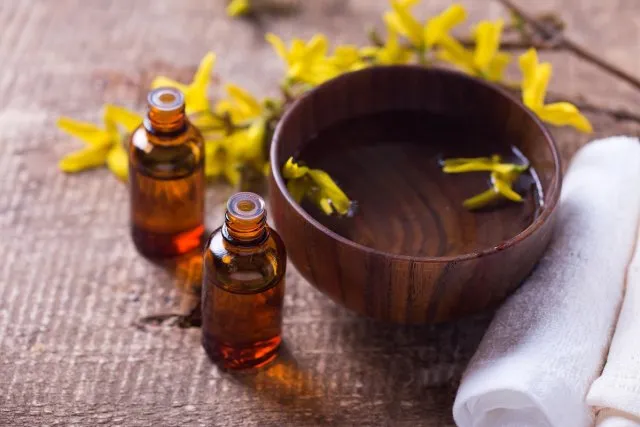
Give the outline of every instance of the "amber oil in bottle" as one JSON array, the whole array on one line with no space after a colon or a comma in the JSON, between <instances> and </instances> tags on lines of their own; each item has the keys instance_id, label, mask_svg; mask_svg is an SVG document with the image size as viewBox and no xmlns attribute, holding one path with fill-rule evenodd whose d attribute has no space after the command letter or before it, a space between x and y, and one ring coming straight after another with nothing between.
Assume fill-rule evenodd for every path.
<instances>
[{"instance_id":1,"label":"amber oil in bottle","mask_svg":"<svg viewBox=\"0 0 640 427\"><path fill-rule=\"evenodd\" d=\"M129 162L131 234L137 250L149 258L165 258L181 255L199 247L204 230L204 143L202 135L189 121L185 114L184 96L179 90L172 88L157 88L148 94L148 110L142 125L132 133L129 148Z\"/></svg>"},{"instance_id":2,"label":"amber oil in bottle","mask_svg":"<svg viewBox=\"0 0 640 427\"><path fill-rule=\"evenodd\" d=\"M242 192L234 195L228 201L224 224L210 236L204 252L202 300L202 345L211 359L228 369L243 369L263 366L275 358L281 341L282 310L285 285L286 253L284 245L278 234L267 225L264 199L253 193Z\"/></svg>"}]
</instances>

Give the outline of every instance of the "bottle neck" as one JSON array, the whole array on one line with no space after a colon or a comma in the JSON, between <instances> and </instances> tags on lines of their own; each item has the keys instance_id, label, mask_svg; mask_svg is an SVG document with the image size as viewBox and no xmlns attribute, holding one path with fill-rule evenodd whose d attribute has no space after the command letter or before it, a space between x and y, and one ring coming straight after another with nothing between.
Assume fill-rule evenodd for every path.
<instances>
[{"instance_id":1,"label":"bottle neck","mask_svg":"<svg viewBox=\"0 0 640 427\"><path fill-rule=\"evenodd\" d=\"M185 128L187 121L185 110L185 106L184 97L181 92L176 89L170 88L159 88L150 92L148 99L148 105L147 114L144 121L145 127L149 132L154 133L168 134L180 132Z\"/></svg>"},{"instance_id":2,"label":"bottle neck","mask_svg":"<svg viewBox=\"0 0 640 427\"><path fill-rule=\"evenodd\" d=\"M222 233L226 240L232 243L243 245L250 245L259 243L265 240L268 235L268 227L266 221L266 214L260 217L250 221L235 217L234 215L227 211L225 215L225 222L222 228Z\"/></svg>"},{"instance_id":3,"label":"bottle neck","mask_svg":"<svg viewBox=\"0 0 640 427\"><path fill-rule=\"evenodd\" d=\"M248 246L260 243L268 237L269 231L266 221L266 211L264 207L264 200L256 194L247 192L242 192L234 195L228 200L225 216L225 222L222 228L222 233L224 238L231 243L243 246Z\"/></svg>"}]
</instances>

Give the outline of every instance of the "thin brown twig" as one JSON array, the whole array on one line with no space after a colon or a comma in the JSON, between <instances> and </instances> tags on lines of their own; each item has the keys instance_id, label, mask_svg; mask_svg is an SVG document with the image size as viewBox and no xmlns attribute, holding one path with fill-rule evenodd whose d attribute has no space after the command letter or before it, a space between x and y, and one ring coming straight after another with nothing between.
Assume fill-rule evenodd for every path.
<instances>
[{"instance_id":1,"label":"thin brown twig","mask_svg":"<svg viewBox=\"0 0 640 427\"><path fill-rule=\"evenodd\" d=\"M503 50L526 50L530 48L534 48L538 50L561 50L565 48L554 44L540 43L532 43L521 41L502 41L500 44L500 48ZM466 37L459 37L458 40L463 46L470 48L475 47L476 43L472 38Z\"/></svg>"},{"instance_id":2,"label":"thin brown twig","mask_svg":"<svg viewBox=\"0 0 640 427\"><path fill-rule=\"evenodd\" d=\"M621 108L604 107L590 103L581 97L572 97L552 92L547 92L548 99L552 102L568 102L574 105L581 111L590 113L607 115L617 120L634 121L632 122L640 123L640 114L636 114L625 109ZM499 85L519 98L521 95L521 91L517 84L510 82L499 83Z\"/></svg>"},{"instance_id":3,"label":"thin brown twig","mask_svg":"<svg viewBox=\"0 0 640 427\"><path fill-rule=\"evenodd\" d=\"M519 16L545 39L549 40L553 40L553 45L560 46L572 52L587 61L597 66L611 74L625 81L637 89L640 89L640 79L623 70L617 66L600 57L572 40L562 33L554 32L540 22L534 17L515 4L512 0L497 0L503 5Z\"/></svg>"},{"instance_id":4,"label":"thin brown twig","mask_svg":"<svg viewBox=\"0 0 640 427\"><path fill-rule=\"evenodd\" d=\"M625 109L605 107L599 106L580 99L572 99L562 95L549 94L550 99L554 101L564 101L569 102L576 106L580 111L600 114L604 114L612 117L617 120L633 121L639 123L640 123L640 115L631 112Z\"/></svg>"}]
</instances>

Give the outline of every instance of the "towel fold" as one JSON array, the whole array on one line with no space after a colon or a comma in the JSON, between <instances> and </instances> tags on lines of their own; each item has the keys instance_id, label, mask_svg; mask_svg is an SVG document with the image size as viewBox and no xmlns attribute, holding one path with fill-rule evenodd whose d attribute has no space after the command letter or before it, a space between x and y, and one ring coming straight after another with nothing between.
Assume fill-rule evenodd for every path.
<instances>
[{"instance_id":1,"label":"towel fold","mask_svg":"<svg viewBox=\"0 0 640 427\"><path fill-rule=\"evenodd\" d=\"M499 309L464 375L454 404L453 415L459 427L587 427L593 424L593 412L585 401L588 389L601 370L622 299L626 270L633 251L640 208L640 193L637 188L640 177L640 144L636 138L614 137L589 143L576 154L564 181L554 238L538 266L523 286Z\"/></svg>"},{"instance_id":2,"label":"towel fold","mask_svg":"<svg viewBox=\"0 0 640 427\"><path fill-rule=\"evenodd\" d=\"M598 416L597 426L631 426L640 427L640 242L637 242L634 256L627 272L625 296L603 373L592 385L587 397L587 403L598 408L606 408ZM636 182L629 190L640 193L640 182Z\"/></svg>"}]
</instances>

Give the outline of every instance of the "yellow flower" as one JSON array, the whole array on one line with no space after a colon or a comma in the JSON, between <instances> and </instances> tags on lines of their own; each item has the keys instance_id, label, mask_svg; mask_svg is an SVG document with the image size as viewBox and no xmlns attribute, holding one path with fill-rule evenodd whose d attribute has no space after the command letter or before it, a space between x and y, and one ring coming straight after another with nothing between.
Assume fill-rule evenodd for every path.
<instances>
[{"instance_id":1,"label":"yellow flower","mask_svg":"<svg viewBox=\"0 0 640 427\"><path fill-rule=\"evenodd\" d=\"M248 120L254 119L261 116L264 110L263 105L252 95L247 91L236 85L232 84L226 84L225 89L230 98L221 100L216 104L215 109L216 114L221 115L228 114L234 123L239 123Z\"/></svg>"},{"instance_id":2,"label":"yellow flower","mask_svg":"<svg viewBox=\"0 0 640 427\"><path fill-rule=\"evenodd\" d=\"M229 146L232 141L228 139L220 139L216 140L205 140L205 175L210 178L224 177L232 186L237 186L241 177L240 169L241 165L237 160L233 158L230 152Z\"/></svg>"},{"instance_id":3,"label":"yellow flower","mask_svg":"<svg viewBox=\"0 0 640 427\"><path fill-rule=\"evenodd\" d=\"M284 165L282 171L283 176L287 181L287 188L294 200L299 203L305 197L318 206L325 214L330 215L336 212L340 215L345 215L349 214L352 203L346 195L326 172L319 169L313 169L297 164L291 156Z\"/></svg>"},{"instance_id":4,"label":"yellow flower","mask_svg":"<svg viewBox=\"0 0 640 427\"><path fill-rule=\"evenodd\" d=\"M227 15L231 17L237 17L245 15L250 12L251 8L251 4L250 4L249 0L231 0L226 9Z\"/></svg>"},{"instance_id":5,"label":"yellow flower","mask_svg":"<svg viewBox=\"0 0 640 427\"><path fill-rule=\"evenodd\" d=\"M502 158L498 155L494 155L490 157L468 158L457 158L447 159L442 162L443 172L448 173L456 173L479 172L486 171L491 173L491 179L492 187L488 190L464 201L463 206L470 210L478 209L486 206L502 198L505 198L517 202L522 202L522 197L512 189L512 185L516 181L520 174L528 169L528 164L523 165L508 163L502 163Z\"/></svg>"},{"instance_id":6,"label":"yellow flower","mask_svg":"<svg viewBox=\"0 0 640 427\"><path fill-rule=\"evenodd\" d=\"M366 47L360 50L360 54L364 57L368 57L373 58L375 63L384 65L405 64L411 60L412 52L407 48L402 46L398 41L398 34L391 26L387 25L388 29L387 30L388 34L387 39L384 45L379 47Z\"/></svg>"},{"instance_id":7,"label":"yellow flower","mask_svg":"<svg viewBox=\"0 0 640 427\"><path fill-rule=\"evenodd\" d=\"M549 104L544 104L548 84L552 74L552 67L550 63L539 63L536 50L532 48L520 56L519 60L520 66L523 76L522 85L523 103L535 113L544 121L558 126L569 125L583 132L589 133L593 130L591 124L587 118L581 114L577 107L570 103L566 102L561 102Z\"/></svg>"},{"instance_id":8,"label":"yellow flower","mask_svg":"<svg viewBox=\"0 0 640 427\"><path fill-rule=\"evenodd\" d=\"M283 59L287 67L286 78L288 80L316 85L326 80L327 57L328 43L326 36L319 34L315 35L307 42L300 39L294 39L291 43L291 47L287 48L282 39L272 33L268 33L265 38L273 47L278 55Z\"/></svg>"},{"instance_id":9,"label":"yellow flower","mask_svg":"<svg viewBox=\"0 0 640 427\"><path fill-rule=\"evenodd\" d=\"M205 141L205 173L208 177L213 178L224 176L228 182L235 186L240 181L240 171L241 167L249 165L258 171L263 172L266 160L265 149L266 119L258 118L246 129L237 129L227 135Z\"/></svg>"},{"instance_id":10,"label":"yellow flower","mask_svg":"<svg viewBox=\"0 0 640 427\"><path fill-rule=\"evenodd\" d=\"M120 179L126 180L128 175L128 155L123 145L122 136L118 126L122 125L129 134L142 122L142 118L136 114L121 107L106 104L103 115L104 129L91 123L83 122L64 117L58 118L57 125L63 131L80 139L87 144L86 148L65 156L59 163L59 167L62 171L70 173L105 165Z\"/></svg>"},{"instance_id":11,"label":"yellow flower","mask_svg":"<svg viewBox=\"0 0 640 427\"><path fill-rule=\"evenodd\" d=\"M438 55L440 59L452 63L460 69L470 74L484 78L491 81L498 81L502 79L504 71L510 60L510 55L499 51L500 39L504 24L502 20L498 20L494 22L488 21L482 21L474 28L474 38L476 42L475 50L466 49L463 45L452 37L446 36L439 39L438 43L442 48Z\"/></svg>"},{"instance_id":12,"label":"yellow flower","mask_svg":"<svg viewBox=\"0 0 640 427\"><path fill-rule=\"evenodd\" d=\"M424 41L427 48L431 48L438 43L444 38L451 38L449 34L453 28L466 20L467 16L467 10L460 4L453 4L440 14L428 20L424 32Z\"/></svg>"},{"instance_id":13,"label":"yellow flower","mask_svg":"<svg viewBox=\"0 0 640 427\"><path fill-rule=\"evenodd\" d=\"M340 45L335 48L333 56L328 58L327 62L330 68L327 72L327 80L344 73L358 70L366 67L367 65L363 60L358 47L353 45Z\"/></svg>"},{"instance_id":14,"label":"yellow flower","mask_svg":"<svg viewBox=\"0 0 640 427\"><path fill-rule=\"evenodd\" d=\"M492 187L484 192L465 200L462 205L469 210L479 209L487 206L503 198L516 202L522 202L523 200L519 194L513 190L512 186L519 176L521 172L512 172L504 174L497 172L491 172L491 179Z\"/></svg>"},{"instance_id":15,"label":"yellow flower","mask_svg":"<svg viewBox=\"0 0 640 427\"><path fill-rule=\"evenodd\" d=\"M466 158L455 158L447 159L442 162L443 172L448 173L460 173L485 171L490 172L497 172L503 174L514 172L524 172L528 167L528 165L524 165L508 163L502 163L500 155L493 155L492 157Z\"/></svg>"},{"instance_id":16,"label":"yellow flower","mask_svg":"<svg viewBox=\"0 0 640 427\"><path fill-rule=\"evenodd\" d=\"M210 106L208 98L208 90L210 82L212 70L215 62L215 54L212 52L208 52L200 63L192 82L187 85L163 76L156 77L152 83L152 88L162 87L166 86L176 88L183 92L185 99L185 104L186 113L190 115L199 113L209 110ZM211 120L211 116L201 115L202 121ZM196 126L205 125L208 123L198 123L195 121Z\"/></svg>"},{"instance_id":17,"label":"yellow flower","mask_svg":"<svg viewBox=\"0 0 640 427\"><path fill-rule=\"evenodd\" d=\"M422 50L426 48L430 48L437 43L443 38L450 37L448 34L453 28L461 23L466 19L467 13L464 7L459 4L454 4L445 10L440 14L430 19L423 25L412 15L411 8L419 2L416 0L391 0L392 11L385 13L384 20L388 27L407 38L415 48Z\"/></svg>"}]
</instances>

